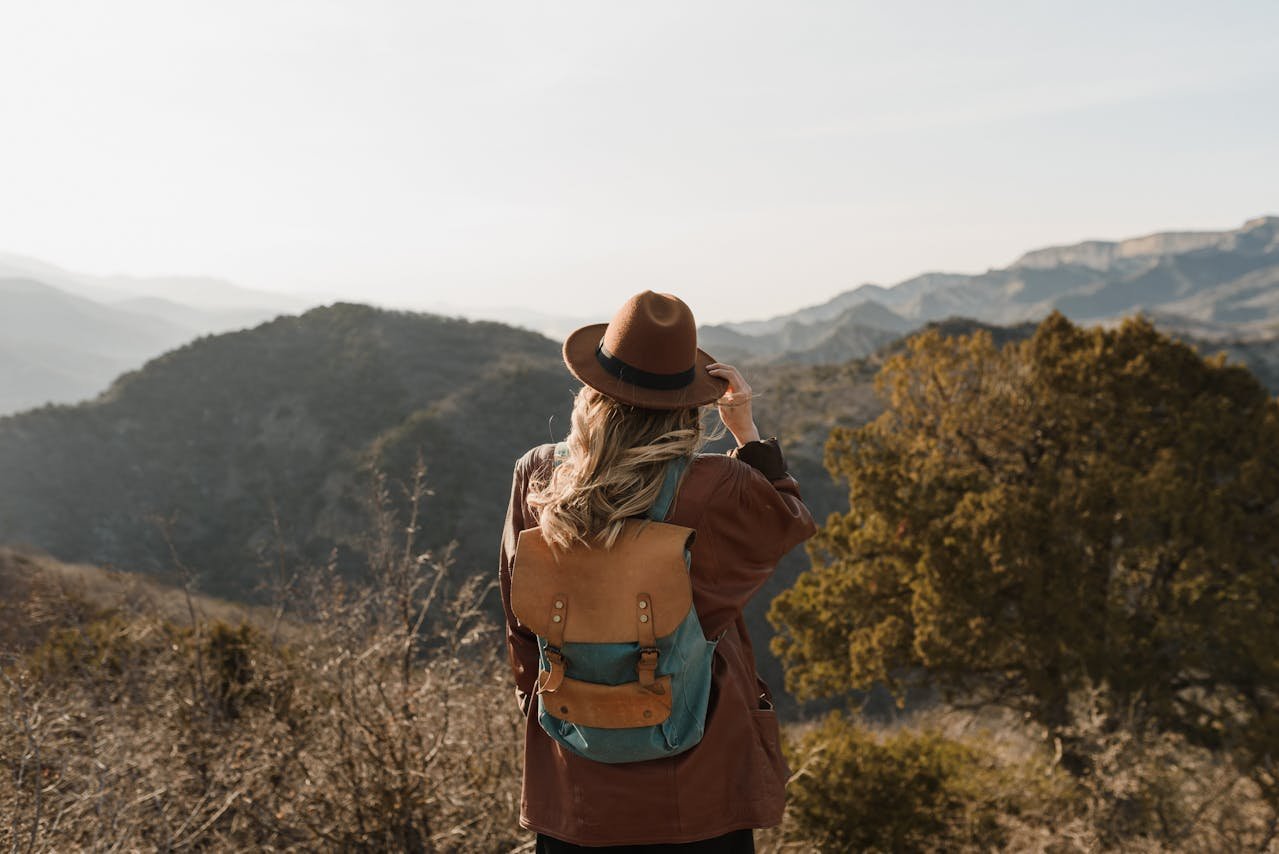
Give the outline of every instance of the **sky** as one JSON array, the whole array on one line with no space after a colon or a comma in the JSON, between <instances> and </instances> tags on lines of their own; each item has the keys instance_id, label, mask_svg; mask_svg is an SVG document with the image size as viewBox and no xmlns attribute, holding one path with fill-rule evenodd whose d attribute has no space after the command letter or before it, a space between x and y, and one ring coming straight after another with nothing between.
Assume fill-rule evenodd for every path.
<instances>
[{"instance_id":1,"label":"sky","mask_svg":"<svg viewBox=\"0 0 1279 854\"><path fill-rule=\"evenodd\" d=\"M1235 228L1253 216L1279 213L1279 2L1100 2L604 2L381 2L377 0L113 0L109 3L0 0L0 249L95 274L208 274L258 289L476 313L508 305L605 320L629 294L648 288L680 294L703 322L761 318L820 302L866 281L888 285L924 271L976 272L1008 264L1025 250L1091 238L1115 239L1166 230Z\"/></svg>"}]
</instances>

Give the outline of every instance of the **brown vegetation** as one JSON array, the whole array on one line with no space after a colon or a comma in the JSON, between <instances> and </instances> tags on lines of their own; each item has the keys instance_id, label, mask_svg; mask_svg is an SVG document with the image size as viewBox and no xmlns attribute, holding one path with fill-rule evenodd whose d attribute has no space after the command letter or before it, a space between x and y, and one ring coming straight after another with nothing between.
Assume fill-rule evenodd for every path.
<instances>
[{"instance_id":1,"label":"brown vegetation","mask_svg":"<svg viewBox=\"0 0 1279 854\"><path fill-rule=\"evenodd\" d=\"M760 835L761 850L790 854L815 851L922 852L982 852L996 850L1058 854L1094 852L1135 852L1139 854L1279 851L1272 833L1272 814L1256 783L1218 756L1168 736L1140 738L1127 729L1109 729L1104 720L1089 720L1078 734L1094 741L1094 772L1081 781L1064 771L1057 756L1043 748L1033 729L1009 713L980 713L939 707L891 724L873 725L835 714L823 721L790 728L786 748L793 771L784 826Z\"/></svg>"},{"instance_id":2,"label":"brown vegetation","mask_svg":"<svg viewBox=\"0 0 1279 854\"><path fill-rule=\"evenodd\" d=\"M303 850L488 851L510 849L525 838L516 825L519 763L517 714L499 644L480 608L487 589L476 582L450 587L450 553L419 553L414 546L418 519L396 520L386 484L376 481L367 584L348 584L329 568L279 568L290 596L288 611L260 611L233 622L209 615L221 608L211 600L183 596L186 615L166 614L152 596L130 601L94 601L113 583L107 575L85 570L79 579L50 562L6 552L0 560L4 580L6 625L24 627L6 635L0 697L5 707L0 723L0 839L14 851L117 850ZM423 493L419 477L407 502L415 510Z\"/></svg>"}]
</instances>

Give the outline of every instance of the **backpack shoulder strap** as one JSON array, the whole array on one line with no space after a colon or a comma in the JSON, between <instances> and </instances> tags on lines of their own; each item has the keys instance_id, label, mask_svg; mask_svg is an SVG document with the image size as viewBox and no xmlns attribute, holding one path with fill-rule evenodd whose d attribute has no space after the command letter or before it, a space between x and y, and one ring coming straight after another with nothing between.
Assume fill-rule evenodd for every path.
<instances>
[{"instance_id":1,"label":"backpack shoulder strap","mask_svg":"<svg viewBox=\"0 0 1279 854\"><path fill-rule=\"evenodd\" d=\"M647 514L649 518L655 521L661 521L665 519L676 494L682 474L689 461L685 456L671 460L667 465L663 485L654 503L650 508Z\"/></svg>"}]
</instances>

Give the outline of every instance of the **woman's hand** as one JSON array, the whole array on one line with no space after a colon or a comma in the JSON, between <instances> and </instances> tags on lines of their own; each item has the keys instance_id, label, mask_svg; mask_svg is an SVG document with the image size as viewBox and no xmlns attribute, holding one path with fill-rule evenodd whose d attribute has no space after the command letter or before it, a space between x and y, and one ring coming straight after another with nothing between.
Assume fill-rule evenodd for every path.
<instances>
[{"instance_id":1,"label":"woman's hand","mask_svg":"<svg viewBox=\"0 0 1279 854\"><path fill-rule=\"evenodd\" d=\"M719 415L726 427L734 437L739 447L751 441L759 441L760 434L754 422L751 402L752 390L736 367L722 363L715 362L707 366L708 372L712 375L728 381L728 390L717 402Z\"/></svg>"}]
</instances>

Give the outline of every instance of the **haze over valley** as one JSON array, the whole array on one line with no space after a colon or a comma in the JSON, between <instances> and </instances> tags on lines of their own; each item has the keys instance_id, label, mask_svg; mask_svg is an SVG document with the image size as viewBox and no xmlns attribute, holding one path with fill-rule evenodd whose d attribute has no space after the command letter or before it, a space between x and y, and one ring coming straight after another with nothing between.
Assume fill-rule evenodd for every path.
<instances>
[{"instance_id":1,"label":"haze over valley","mask_svg":"<svg viewBox=\"0 0 1279 854\"><path fill-rule=\"evenodd\" d=\"M819 304L776 317L702 326L703 347L724 361L832 363L866 355L928 322L960 316L999 326L1033 321L1056 309L1080 323L1107 323L1140 311L1166 330L1233 347L1267 340L1279 332L1279 217L1263 216L1226 231L1159 233L1114 241L1095 241L1028 251L1011 265L977 274L925 273L891 286L860 285ZM95 397L117 376L197 336L246 328L281 314L293 314L319 303L302 297L241 288L223 280L186 276L140 278L86 276L20 256L0 256L0 415L50 403L71 403ZM450 302L442 313L520 325L559 340L570 330L595 319L511 306L500 310L479 310Z\"/></svg>"}]
</instances>

